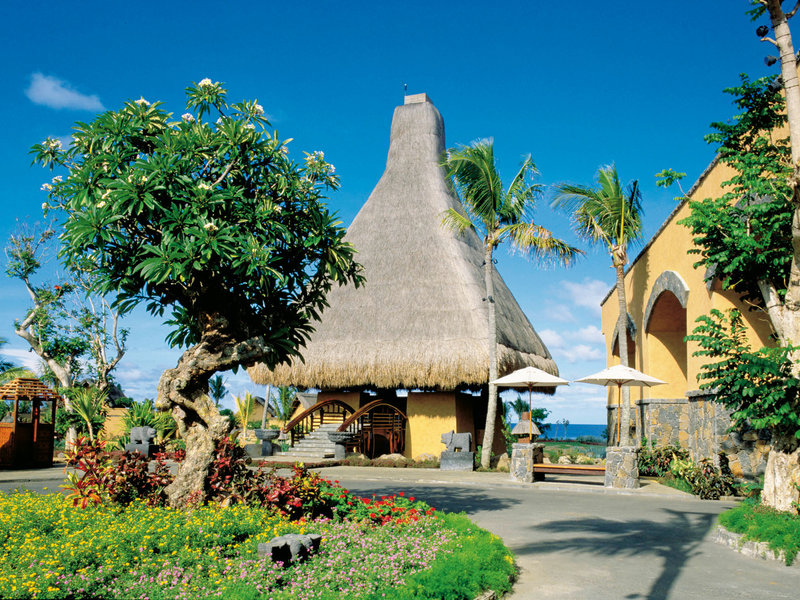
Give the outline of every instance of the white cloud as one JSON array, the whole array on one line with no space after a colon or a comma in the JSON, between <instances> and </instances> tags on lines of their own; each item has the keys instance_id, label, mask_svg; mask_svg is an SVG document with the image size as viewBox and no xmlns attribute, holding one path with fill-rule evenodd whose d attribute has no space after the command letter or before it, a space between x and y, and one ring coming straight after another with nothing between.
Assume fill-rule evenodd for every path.
<instances>
[{"instance_id":1,"label":"white cloud","mask_svg":"<svg viewBox=\"0 0 800 600\"><path fill-rule=\"evenodd\" d=\"M554 321L563 322L575 322L576 320L573 312L568 305L560 302L551 302L546 305L545 311L548 318Z\"/></svg>"},{"instance_id":2,"label":"white cloud","mask_svg":"<svg viewBox=\"0 0 800 600\"><path fill-rule=\"evenodd\" d=\"M595 314L599 315L601 311L600 304L602 300L606 295L610 288L609 284L604 281L588 278L580 282L563 281L561 285L569 295L574 305L592 310Z\"/></svg>"},{"instance_id":3,"label":"white cloud","mask_svg":"<svg viewBox=\"0 0 800 600\"><path fill-rule=\"evenodd\" d=\"M69 109L93 111L103 111L104 107L97 95L87 95L74 90L69 83L54 77L38 73L32 73L30 85L24 93L34 103L56 109Z\"/></svg>"},{"instance_id":4,"label":"white cloud","mask_svg":"<svg viewBox=\"0 0 800 600\"><path fill-rule=\"evenodd\" d=\"M554 330L550 329L544 329L539 332L539 336L547 347L551 347L555 348L559 347L563 347L564 341L563 336Z\"/></svg>"},{"instance_id":5,"label":"white cloud","mask_svg":"<svg viewBox=\"0 0 800 600\"><path fill-rule=\"evenodd\" d=\"M604 343L604 337L601 330L597 327L593 325L589 325L571 333L570 337L577 340L593 343L600 344Z\"/></svg>"},{"instance_id":6,"label":"white cloud","mask_svg":"<svg viewBox=\"0 0 800 600\"><path fill-rule=\"evenodd\" d=\"M597 360L604 358L604 352L598 348L583 344L579 344L570 347L568 352L563 353L569 362L574 363L578 361Z\"/></svg>"},{"instance_id":7,"label":"white cloud","mask_svg":"<svg viewBox=\"0 0 800 600\"><path fill-rule=\"evenodd\" d=\"M10 361L32 371L37 372L40 370L40 357L31 351L21 349L7 348L0 352L4 356Z\"/></svg>"}]
</instances>

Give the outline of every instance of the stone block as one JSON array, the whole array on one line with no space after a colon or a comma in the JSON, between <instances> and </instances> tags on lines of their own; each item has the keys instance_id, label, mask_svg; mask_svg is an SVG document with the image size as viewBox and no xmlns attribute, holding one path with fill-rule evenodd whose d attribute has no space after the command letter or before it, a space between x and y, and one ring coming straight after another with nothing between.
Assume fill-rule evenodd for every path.
<instances>
[{"instance_id":1,"label":"stone block","mask_svg":"<svg viewBox=\"0 0 800 600\"><path fill-rule=\"evenodd\" d=\"M474 471L474 452L459 452L443 451L440 456L440 470L455 471Z\"/></svg>"},{"instance_id":2,"label":"stone block","mask_svg":"<svg viewBox=\"0 0 800 600\"><path fill-rule=\"evenodd\" d=\"M634 489L639 487L638 455L637 448L630 446L624 446L622 447L607 447L605 478L604 487L624 489Z\"/></svg>"},{"instance_id":3,"label":"stone block","mask_svg":"<svg viewBox=\"0 0 800 600\"><path fill-rule=\"evenodd\" d=\"M318 550L321 542L321 535L317 534L288 534L271 539L271 542L258 544L257 550L260 558L267 558L274 562L280 562L285 567L291 564L305 560L309 556Z\"/></svg>"},{"instance_id":4,"label":"stone block","mask_svg":"<svg viewBox=\"0 0 800 600\"><path fill-rule=\"evenodd\" d=\"M510 480L531 483L535 480L540 480L544 477L539 473L534 479L533 464L543 462L543 444L537 443L530 444L522 443L515 443L512 447L512 454L509 472L510 472Z\"/></svg>"}]
</instances>

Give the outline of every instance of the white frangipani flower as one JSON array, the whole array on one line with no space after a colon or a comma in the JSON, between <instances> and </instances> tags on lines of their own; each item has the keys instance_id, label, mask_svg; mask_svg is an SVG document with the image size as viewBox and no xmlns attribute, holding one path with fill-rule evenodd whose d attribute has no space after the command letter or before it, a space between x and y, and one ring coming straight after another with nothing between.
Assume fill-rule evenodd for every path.
<instances>
[{"instance_id":1,"label":"white frangipani flower","mask_svg":"<svg viewBox=\"0 0 800 600\"><path fill-rule=\"evenodd\" d=\"M142 97L139 98L141 99L136 100L135 103L141 105L149 106L150 104L147 100Z\"/></svg>"},{"instance_id":2,"label":"white frangipani flower","mask_svg":"<svg viewBox=\"0 0 800 600\"><path fill-rule=\"evenodd\" d=\"M209 87L214 85L210 79L208 78L204 78L198 83L198 87Z\"/></svg>"},{"instance_id":3,"label":"white frangipani flower","mask_svg":"<svg viewBox=\"0 0 800 600\"><path fill-rule=\"evenodd\" d=\"M254 107L256 114L261 115L265 114L264 113L264 110L262 106L259 104L255 104Z\"/></svg>"},{"instance_id":4,"label":"white frangipani flower","mask_svg":"<svg viewBox=\"0 0 800 600\"><path fill-rule=\"evenodd\" d=\"M199 189L207 191L212 189L212 186L204 182L200 182L198 185Z\"/></svg>"},{"instance_id":5,"label":"white frangipani flower","mask_svg":"<svg viewBox=\"0 0 800 600\"><path fill-rule=\"evenodd\" d=\"M40 189L42 191L51 191L53 187L50 183L43 183Z\"/></svg>"},{"instance_id":6,"label":"white frangipani flower","mask_svg":"<svg viewBox=\"0 0 800 600\"><path fill-rule=\"evenodd\" d=\"M190 113L184 113L181 117L183 121L188 122L193 122L195 121L195 117Z\"/></svg>"},{"instance_id":7,"label":"white frangipani flower","mask_svg":"<svg viewBox=\"0 0 800 600\"><path fill-rule=\"evenodd\" d=\"M218 229L214 223L209 222L204 225L204 229L208 232L213 233L219 230Z\"/></svg>"}]
</instances>

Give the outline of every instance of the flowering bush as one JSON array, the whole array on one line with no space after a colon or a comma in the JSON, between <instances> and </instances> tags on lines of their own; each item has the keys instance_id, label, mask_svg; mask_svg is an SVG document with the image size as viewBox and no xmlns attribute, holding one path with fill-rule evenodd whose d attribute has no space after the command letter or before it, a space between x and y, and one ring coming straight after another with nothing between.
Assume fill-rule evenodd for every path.
<instances>
[{"instance_id":1,"label":"flowering bush","mask_svg":"<svg viewBox=\"0 0 800 600\"><path fill-rule=\"evenodd\" d=\"M218 443L206 483L208 501L223 506L238 504L271 508L290 520L325 518L337 520L347 519L384 525L414 522L422 515L433 515L435 510L425 503L405 496L402 491L397 495L370 499L357 497L336 483L295 464L291 478L282 477L262 465L257 469L248 469L245 451L228 437ZM148 459L137 453L126 453L114 461L111 454L105 451L105 443L79 438L73 451L68 454L68 464L83 475L69 473L66 488L74 504L85 508L90 504L110 503L126 505L138 498L150 505L164 506L168 500L164 491L173 478L162 454L157 454L152 469L148 467Z\"/></svg>"},{"instance_id":2,"label":"flowering bush","mask_svg":"<svg viewBox=\"0 0 800 600\"><path fill-rule=\"evenodd\" d=\"M474 525L464 515L444 515L440 518L423 518L394 527L364 526L364 521L301 520L293 522L271 509L236 504L223 508L216 503L186 511L156 506L135 499L127 507L89 504L82 510L74 508L71 501L57 494L43 495L25 492L0 495L0 596L20 598L145 598L154 599L231 597L236 598L270 597L276 600L393 598L397 599L474 598L480 590L490 587L499 593L509 589L514 570L512 557L499 539ZM257 545L285 533L320 533L324 540L314 559L286 568L258 558Z\"/></svg>"}]
</instances>

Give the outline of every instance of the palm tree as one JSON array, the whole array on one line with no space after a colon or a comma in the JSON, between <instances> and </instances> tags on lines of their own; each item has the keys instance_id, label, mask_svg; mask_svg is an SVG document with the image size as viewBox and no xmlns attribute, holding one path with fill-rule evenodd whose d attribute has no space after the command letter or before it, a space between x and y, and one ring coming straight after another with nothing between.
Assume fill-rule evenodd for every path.
<instances>
[{"instance_id":1,"label":"palm tree","mask_svg":"<svg viewBox=\"0 0 800 600\"><path fill-rule=\"evenodd\" d=\"M86 424L90 440L94 443L95 437L93 425L97 421L104 420L107 409L107 392L94 388L86 388L80 387L71 389L71 398L74 412L83 419Z\"/></svg>"},{"instance_id":2,"label":"palm tree","mask_svg":"<svg viewBox=\"0 0 800 600\"><path fill-rule=\"evenodd\" d=\"M222 399L223 399L227 392L225 384L225 381L221 375L217 375L209 380L209 395L213 398L215 403L218 408Z\"/></svg>"},{"instance_id":3,"label":"palm tree","mask_svg":"<svg viewBox=\"0 0 800 600\"><path fill-rule=\"evenodd\" d=\"M558 193L553 203L555 207L565 209L571 213L576 234L594 244L604 244L608 248L616 274L616 284L619 312L617 324L617 331L621 364L629 367L627 341L627 306L624 284L624 271L628 261L627 248L629 244L640 240L642 231L641 214L641 195L637 180L623 188L614 164L598 169L596 187L566 184L558 186ZM630 414L628 410L621 410L620 424L621 436L617 443L621 445L629 445ZM620 400L622 407L629 408L629 390L625 386Z\"/></svg>"},{"instance_id":4,"label":"palm tree","mask_svg":"<svg viewBox=\"0 0 800 600\"><path fill-rule=\"evenodd\" d=\"M530 181L538 172L530 156L526 158L508 188L504 189L494 158L492 140L480 140L469 146L448 149L443 160L443 165L463 203L466 213L450 208L443 215L443 226L460 234L469 229L475 230L482 238L484 246L484 271L488 312L489 382L497 380L497 328L494 301L493 250L501 243L509 238L517 249L541 259L554 259L565 265L571 264L580 251L555 237L550 231L534 223L530 214L541 191L541 186ZM497 410L497 387L490 382L486 424L482 448L481 465L489 468Z\"/></svg>"}]
</instances>

